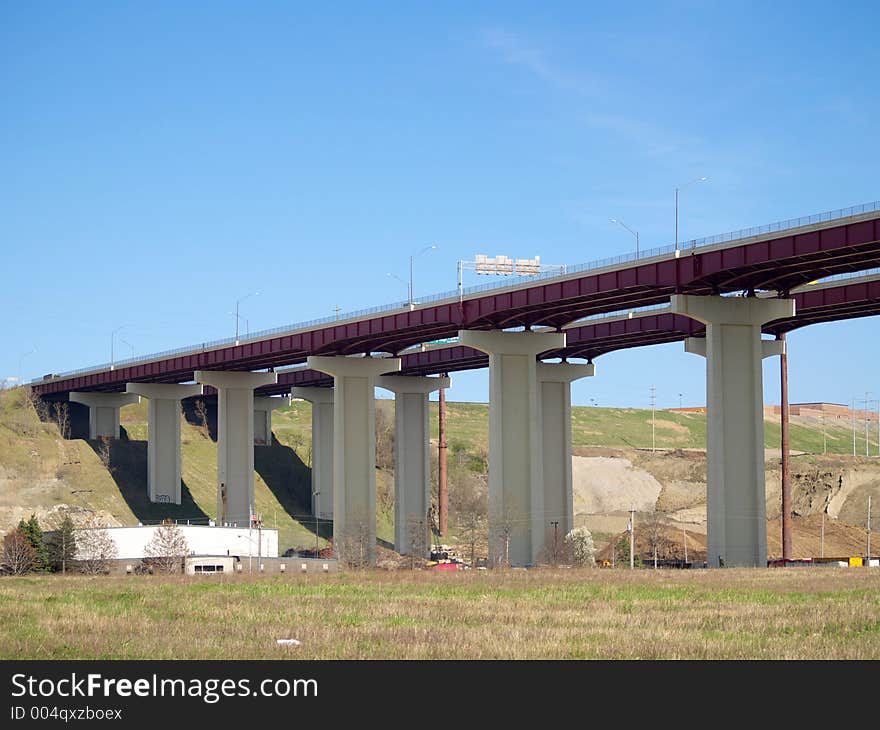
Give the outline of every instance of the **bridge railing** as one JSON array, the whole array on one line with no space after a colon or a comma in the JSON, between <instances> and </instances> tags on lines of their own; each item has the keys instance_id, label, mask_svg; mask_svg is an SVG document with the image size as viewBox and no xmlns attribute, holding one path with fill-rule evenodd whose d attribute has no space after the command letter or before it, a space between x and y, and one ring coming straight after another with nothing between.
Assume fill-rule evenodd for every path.
<instances>
[{"instance_id":1,"label":"bridge railing","mask_svg":"<svg viewBox=\"0 0 880 730\"><path fill-rule=\"evenodd\" d=\"M63 379L94 372L123 368L178 356L187 355L259 340L275 335L292 333L338 322L409 309L411 305L407 300L397 302L281 326L253 333L244 338L223 338L127 359L54 374L52 379ZM637 261L671 253L677 249L671 244L564 267L566 273L550 272L529 276L510 277L500 283L495 281L420 297L414 304L418 306L504 288ZM683 242L678 245L678 249L690 251L702 247L849 217L866 213L880 211L880 200L868 203L824 212ZM838 275L842 278L865 276L868 271ZM34 378L30 384L45 382L44 378ZM834 280L831 276L821 281Z\"/></svg>"}]
</instances>

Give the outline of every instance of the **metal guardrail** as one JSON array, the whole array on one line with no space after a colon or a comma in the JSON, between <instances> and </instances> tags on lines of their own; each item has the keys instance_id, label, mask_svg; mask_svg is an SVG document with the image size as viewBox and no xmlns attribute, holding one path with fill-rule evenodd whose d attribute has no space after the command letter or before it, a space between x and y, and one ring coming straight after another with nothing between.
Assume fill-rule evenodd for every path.
<instances>
[{"instance_id":1,"label":"metal guardrail","mask_svg":"<svg viewBox=\"0 0 880 730\"><path fill-rule=\"evenodd\" d=\"M410 301L400 301L389 304L380 305L335 316L324 317L255 332L246 338L224 338L119 361L58 373L51 380L64 379L80 375L148 363L180 355L187 355L259 340L278 334L291 334L323 325L341 324L349 320L410 308ZM567 277L574 274L647 259L675 252L676 246L671 244L566 267L566 274L551 272L530 276L511 277L500 284L495 282L447 291L420 298L416 306L452 299L547 279ZM694 239L678 244L679 251L691 251L702 247L849 217L861 214L880 211L880 200L863 204L791 219L702 238ZM867 275L867 271L837 275L842 279ZM32 385L46 382L42 377L31 380ZM837 277L829 277L821 281L832 281Z\"/></svg>"}]
</instances>

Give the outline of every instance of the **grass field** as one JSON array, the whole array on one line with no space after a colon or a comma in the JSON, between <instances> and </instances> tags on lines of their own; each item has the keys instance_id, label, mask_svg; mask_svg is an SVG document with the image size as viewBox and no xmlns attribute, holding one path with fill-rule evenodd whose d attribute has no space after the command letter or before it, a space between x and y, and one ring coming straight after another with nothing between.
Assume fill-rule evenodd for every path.
<instances>
[{"instance_id":1,"label":"grass field","mask_svg":"<svg viewBox=\"0 0 880 730\"><path fill-rule=\"evenodd\" d=\"M500 570L440 574L418 571L376 571L276 578L153 576L101 577L36 576L0 579L0 659L266 659L271 658L352 659L880 659L880 570L849 568L792 568L760 570L667 571L637 570ZM295 638L303 643L297 647L277 647L277 638Z\"/></svg>"}]
</instances>

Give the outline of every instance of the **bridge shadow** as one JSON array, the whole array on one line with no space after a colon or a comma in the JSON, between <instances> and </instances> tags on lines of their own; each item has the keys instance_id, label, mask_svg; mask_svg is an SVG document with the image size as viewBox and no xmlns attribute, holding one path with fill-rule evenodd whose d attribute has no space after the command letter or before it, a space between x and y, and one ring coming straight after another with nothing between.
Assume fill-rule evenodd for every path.
<instances>
[{"instance_id":1,"label":"bridge shadow","mask_svg":"<svg viewBox=\"0 0 880 730\"><path fill-rule=\"evenodd\" d=\"M271 445L254 446L254 467L284 510L292 517L314 533L315 523L312 513L311 486L311 470L300 458L292 448L280 443L273 432L271 439ZM332 535L332 522L329 527L319 523L318 532L324 538L327 531Z\"/></svg>"},{"instance_id":2,"label":"bridge shadow","mask_svg":"<svg viewBox=\"0 0 880 730\"><path fill-rule=\"evenodd\" d=\"M147 459L147 441L130 441L127 434L121 427L119 440L88 439L85 440L108 470L126 503L139 521L146 524L159 522L166 518L181 521L189 520L198 524L207 524L208 516L197 504L185 482L181 480L181 505L150 502L148 495Z\"/></svg>"}]
</instances>

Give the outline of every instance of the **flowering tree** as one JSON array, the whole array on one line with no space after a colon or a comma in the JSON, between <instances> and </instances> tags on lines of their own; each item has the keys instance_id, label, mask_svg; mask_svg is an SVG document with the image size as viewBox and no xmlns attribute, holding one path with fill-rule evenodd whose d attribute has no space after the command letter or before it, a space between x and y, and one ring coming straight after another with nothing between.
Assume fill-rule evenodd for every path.
<instances>
[{"instance_id":1,"label":"flowering tree","mask_svg":"<svg viewBox=\"0 0 880 730\"><path fill-rule=\"evenodd\" d=\"M584 566L595 566L595 548L592 536L589 530L584 527L579 527L574 529L565 536L565 542L572 564Z\"/></svg>"}]
</instances>

